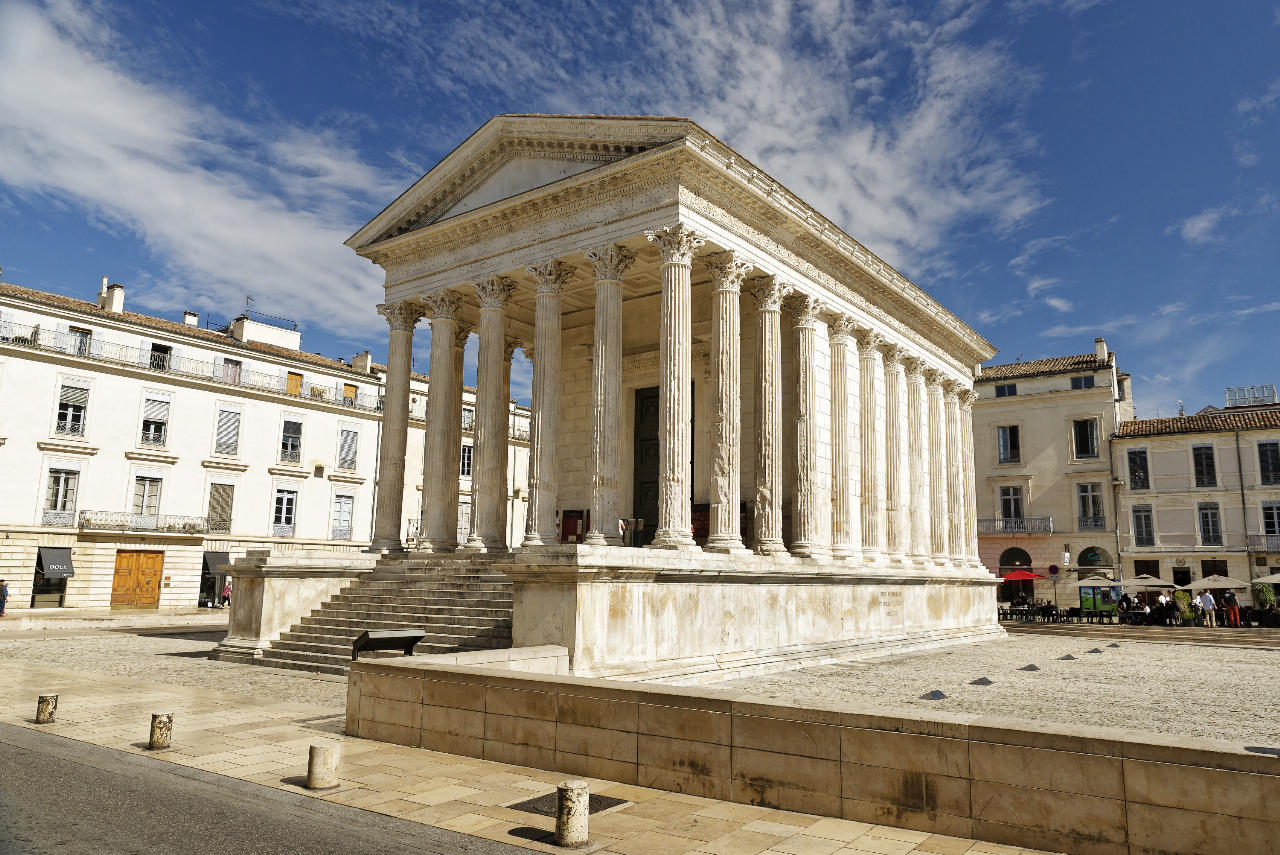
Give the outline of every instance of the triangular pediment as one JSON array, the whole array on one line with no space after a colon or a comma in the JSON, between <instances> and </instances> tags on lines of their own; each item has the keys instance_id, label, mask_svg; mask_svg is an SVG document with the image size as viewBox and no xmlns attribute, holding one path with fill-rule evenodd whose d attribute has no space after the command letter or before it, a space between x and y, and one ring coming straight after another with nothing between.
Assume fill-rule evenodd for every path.
<instances>
[{"instance_id":1,"label":"triangular pediment","mask_svg":"<svg viewBox=\"0 0 1280 855\"><path fill-rule=\"evenodd\" d=\"M385 240L620 160L685 136L693 125L689 120L643 117L550 116L503 115L489 121L345 243L356 250Z\"/></svg>"}]
</instances>

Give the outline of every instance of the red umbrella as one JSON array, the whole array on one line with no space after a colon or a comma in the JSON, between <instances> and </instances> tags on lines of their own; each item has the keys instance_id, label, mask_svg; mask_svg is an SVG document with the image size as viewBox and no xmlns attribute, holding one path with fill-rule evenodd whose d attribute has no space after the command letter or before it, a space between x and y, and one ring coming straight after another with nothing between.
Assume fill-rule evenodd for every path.
<instances>
[{"instance_id":1,"label":"red umbrella","mask_svg":"<svg viewBox=\"0 0 1280 855\"><path fill-rule=\"evenodd\" d=\"M1001 577L1001 581L1020 581L1041 578L1045 578L1043 575L1024 570L1016 570Z\"/></svg>"}]
</instances>

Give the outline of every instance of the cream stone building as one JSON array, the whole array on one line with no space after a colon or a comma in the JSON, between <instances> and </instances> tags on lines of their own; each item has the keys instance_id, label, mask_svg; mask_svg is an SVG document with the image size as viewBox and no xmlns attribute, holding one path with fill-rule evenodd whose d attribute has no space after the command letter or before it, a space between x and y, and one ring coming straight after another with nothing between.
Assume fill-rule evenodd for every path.
<instances>
[{"instance_id":1,"label":"cream stone building","mask_svg":"<svg viewBox=\"0 0 1280 855\"><path fill-rule=\"evenodd\" d=\"M1280 571L1280 404L1207 409L1195 415L1130 421L1119 426L1112 449L1112 460L1118 482L1121 553L1126 575L1145 573L1182 585L1210 575L1225 575L1246 581Z\"/></svg>"},{"instance_id":2,"label":"cream stone building","mask_svg":"<svg viewBox=\"0 0 1280 855\"><path fill-rule=\"evenodd\" d=\"M1004 599L1033 587L1036 598L1054 599L1056 574L1058 600L1067 605L1076 600L1076 592L1062 586L1078 579L1078 572L1118 576L1119 564L1115 496L1109 445L1112 434L1135 415L1130 376L1118 370L1114 354L1099 337L1093 352L982 368L975 382L974 429L979 555L984 564L1004 574L1022 568L1046 577L1026 586L1015 582L1001 588Z\"/></svg>"},{"instance_id":3,"label":"cream stone building","mask_svg":"<svg viewBox=\"0 0 1280 855\"><path fill-rule=\"evenodd\" d=\"M430 324L432 391L427 401L424 529L412 553L401 552L402 490L384 490L375 511L373 543L387 552L377 578L390 579L396 565L498 567L514 582L514 644L567 646L576 674L687 675L995 636L994 579L978 558L971 430L973 367L994 353L985 339L756 166L687 119L508 115L493 118L351 238L347 245L384 269L390 344L380 471L387 480L404 471L408 439L409 355L418 322ZM509 537L505 502L511 357L519 347L534 364L529 512L521 538ZM460 345L471 328L480 336L471 532L459 537L455 451L459 446Z\"/></svg>"},{"instance_id":4,"label":"cream stone building","mask_svg":"<svg viewBox=\"0 0 1280 855\"><path fill-rule=\"evenodd\" d=\"M0 463L5 489L0 492L0 575L10 586L9 609L107 607L188 608L214 600L222 587L222 566L252 550L356 554L370 545L377 484L385 369L364 353L347 362L303 352L297 328L242 316L217 329L204 329L192 312L179 322L124 310L125 290L104 280L95 303L0 282ZM393 480L405 512L397 528L409 540L416 532L420 503L427 377L416 373L409 378L405 461L413 477ZM501 490L512 534L522 531L527 492L528 410L511 403L507 489ZM458 426L455 480L462 501L456 525L465 532L468 522L474 389L466 388Z\"/></svg>"}]
</instances>

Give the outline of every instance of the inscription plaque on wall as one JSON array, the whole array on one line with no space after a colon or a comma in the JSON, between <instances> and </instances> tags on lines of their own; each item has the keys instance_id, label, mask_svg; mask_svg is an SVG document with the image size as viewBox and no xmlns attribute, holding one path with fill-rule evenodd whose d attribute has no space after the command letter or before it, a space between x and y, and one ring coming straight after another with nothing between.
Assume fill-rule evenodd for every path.
<instances>
[{"instance_id":1,"label":"inscription plaque on wall","mask_svg":"<svg viewBox=\"0 0 1280 855\"><path fill-rule=\"evenodd\" d=\"M902 591L892 590L888 591L881 591L879 595L880 609L885 617L891 619L902 619L904 611L904 597Z\"/></svg>"}]
</instances>

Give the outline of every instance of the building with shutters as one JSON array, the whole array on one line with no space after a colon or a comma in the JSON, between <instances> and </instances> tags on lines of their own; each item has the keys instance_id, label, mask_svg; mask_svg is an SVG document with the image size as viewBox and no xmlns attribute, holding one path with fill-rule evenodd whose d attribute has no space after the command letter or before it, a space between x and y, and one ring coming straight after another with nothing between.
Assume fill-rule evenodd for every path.
<instances>
[{"instance_id":1,"label":"building with shutters","mask_svg":"<svg viewBox=\"0 0 1280 855\"><path fill-rule=\"evenodd\" d=\"M367 351L348 362L303 352L297 327L246 314L214 330L189 311L180 322L124 310L124 287L104 281L95 303L0 282L0 464L6 488L0 492L0 575L10 586L9 608L74 607L183 608L214 601L223 583L218 566L253 549L359 551L368 547L377 486L385 367L372 362ZM410 385L410 432L403 483L403 537L412 543L420 514L427 377L414 373ZM512 403L509 478L506 493L510 531L523 532L527 490L528 410ZM468 528L474 388L463 394L459 479L459 529L464 537Z\"/></svg>"}]
</instances>

